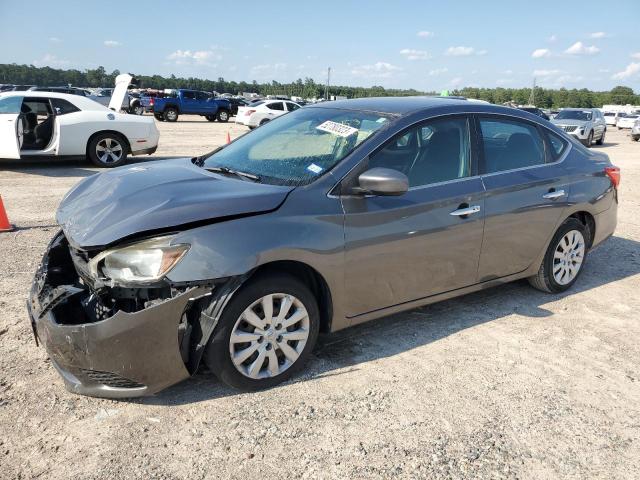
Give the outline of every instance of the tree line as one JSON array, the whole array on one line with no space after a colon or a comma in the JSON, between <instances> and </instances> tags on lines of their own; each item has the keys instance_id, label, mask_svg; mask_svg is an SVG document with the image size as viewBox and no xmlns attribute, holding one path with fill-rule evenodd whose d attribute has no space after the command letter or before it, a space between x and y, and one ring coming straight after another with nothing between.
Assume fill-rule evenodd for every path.
<instances>
[{"instance_id":1,"label":"tree line","mask_svg":"<svg viewBox=\"0 0 640 480\"><path fill-rule=\"evenodd\" d=\"M237 94L243 92L252 92L262 95L280 95L297 96L305 98L319 98L324 96L325 84L315 82L312 78L299 79L289 83L282 83L275 81L265 83L229 81L221 77L215 80L190 77L134 75L142 88L185 88L222 93ZM115 70L109 74L102 66L92 69L81 70L73 69L57 69L49 67L37 67L32 65L0 64L0 83L21 84L30 84L44 86L72 85L82 87L106 87L114 85L115 78L120 72ZM593 91L586 89L550 89L535 87L535 106L546 108L576 107L580 108L599 107L605 104L629 104L640 105L640 96L629 87L618 86L609 91ZM459 95L471 98L484 100L497 104L512 102L519 104L527 104L531 94L531 88L477 88L468 87L451 91L450 95ZM331 85L328 94L354 98L384 96L433 95L437 92L428 92L411 89L388 89L381 86L359 87Z\"/></svg>"}]
</instances>

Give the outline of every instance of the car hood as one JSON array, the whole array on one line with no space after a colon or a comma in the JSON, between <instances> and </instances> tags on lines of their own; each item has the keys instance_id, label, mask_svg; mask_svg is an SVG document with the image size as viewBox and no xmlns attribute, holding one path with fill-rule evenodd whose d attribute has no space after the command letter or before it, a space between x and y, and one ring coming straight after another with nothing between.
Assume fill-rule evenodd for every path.
<instances>
[{"instance_id":1,"label":"car hood","mask_svg":"<svg viewBox=\"0 0 640 480\"><path fill-rule=\"evenodd\" d=\"M576 126L581 127L579 126L584 126L591 122L587 121L570 119L555 119L555 117L552 121L553 124L558 125L567 125Z\"/></svg>"},{"instance_id":2,"label":"car hood","mask_svg":"<svg viewBox=\"0 0 640 480\"><path fill-rule=\"evenodd\" d=\"M221 176L194 165L189 158L159 161L118 168L88 177L75 186L62 200L56 218L70 243L79 248L89 249L108 245L136 234L164 230L191 224L271 211L277 209L294 187L268 185Z\"/></svg>"}]
</instances>

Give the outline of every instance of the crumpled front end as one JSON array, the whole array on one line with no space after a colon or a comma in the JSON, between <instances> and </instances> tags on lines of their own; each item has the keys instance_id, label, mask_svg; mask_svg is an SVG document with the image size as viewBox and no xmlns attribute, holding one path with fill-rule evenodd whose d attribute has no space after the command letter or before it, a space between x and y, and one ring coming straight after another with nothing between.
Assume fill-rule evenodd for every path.
<instances>
[{"instance_id":1,"label":"crumpled front end","mask_svg":"<svg viewBox=\"0 0 640 480\"><path fill-rule=\"evenodd\" d=\"M201 311L195 306L212 292L212 285L194 285L177 287L166 284L141 289L107 288L94 289L80 267L82 252L74 252L61 231L51 242L36 273L27 305L36 339L44 345L54 365L62 376L68 389L73 392L86 395L114 398L125 398L151 394L188 378L193 371L189 369L189 356L193 349L193 327L198 324L193 317Z\"/></svg>"}]
</instances>

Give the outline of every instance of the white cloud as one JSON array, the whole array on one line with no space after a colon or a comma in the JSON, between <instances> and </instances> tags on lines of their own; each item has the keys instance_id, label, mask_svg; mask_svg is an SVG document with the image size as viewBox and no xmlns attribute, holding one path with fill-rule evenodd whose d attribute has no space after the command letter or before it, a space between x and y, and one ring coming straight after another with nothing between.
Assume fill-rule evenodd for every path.
<instances>
[{"instance_id":1,"label":"white cloud","mask_svg":"<svg viewBox=\"0 0 640 480\"><path fill-rule=\"evenodd\" d=\"M557 41L557 35L553 34L548 38L549 43L550 42L553 43Z\"/></svg>"},{"instance_id":2,"label":"white cloud","mask_svg":"<svg viewBox=\"0 0 640 480\"><path fill-rule=\"evenodd\" d=\"M282 72L288 69L287 63L275 63L273 64L262 64L253 66L250 70L250 74L262 78L268 78L273 77Z\"/></svg>"},{"instance_id":3,"label":"white cloud","mask_svg":"<svg viewBox=\"0 0 640 480\"><path fill-rule=\"evenodd\" d=\"M49 37L49 42L54 43L61 43L62 41L63 40L58 37Z\"/></svg>"},{"instance_id":4,"label":"white cloud","mask_svg":"<svg viewBox=\"0 0 640 480\"><path fill-rule=\"evenodd\" d=\"M438 68L430 70L429 73L430 76L436 76L441 75L448 72L448 68L444 67L442 68Z\"/></svg>"},{"instance_id":5,"label":"white cloud","mask_svg":"<svg viewBox=\"0 0 640 480\"><path fill-rule=\"evenodd\" d=\"M503 74L508 75L512 75L513 73L513 71L509 69L504 71L503 70Z\"/></svg>"},{"instance_id":6,"label":"white cloud","mask_svg":"<svg viewBox=\"0 0 640 480\"><path fill-rule=\"evenodd\" d=\"M621 80L636 76L640 77L640 62L632 62L622 71L616 73L610 78L617 80Z\"/></svg>"},{"instance_id":7,"label":"white cloud","mask_svg":"<svg viewBox=\"0 0 640 480\"><path fill-rule=\"evenodd\" d=\"M631 58L640 60L640 51L638 52L637 52L630 54Z\"/></svg>"},{"instance_id":8,"label":"white cloud","mask_svg":"<svg viewBox=\"0 0 640 480\"><path fill-rule=\"evenodd\" d=\"M542 49L537 49L533 51L531 55L533 59L534 58L541 58L548 57L551 55L551 51L549 49L541 48Z\"/></svg>"},{"instance_id":9,"label":"white cloud","mask_svg":"<svg viewBox=\"0 0 640 480\"><path fill-rule=\"evenodd\" d=\"M355 66L351 71L354 76L358 76L372 78L389 78L395 73L401 70L401 68L386 62L376 62L376 64Z\"/></svg>"},{"instance_id":10,"label":"white cloud","mask_svg":"<svg viewBox=\"0 0 640 480\"><path fill-rule=\"evenodd\" d=\"M553 76L562 73L560 70L547 70L541 69L539 70L534 70L533 73L534 76L545 77Z\"/></svg>"},{"instance_id":11,"label":"white cloud","mask_svg":"<svg viewBox=\"0 0 640 480\"><path fill-rule=\"evenodd\" d=\"M600 49L594 46L588 46L584 45L580 40L569 47L565 52L566 54L573 55L593 55L599 53Z\"/></svg>"},{"instance_id":12,"label":"white cloud","mask_svg":"<svg viewBox=\"0 0 640 480\"><path fill-rule=\"evenodd\" d=\"M418 33L417 31L417 36L423 38L430 38L434 36L434 33L430 31L419 31Z\"/></svg>"},{"instance_id":13,"label":"white cloud","mask_svg":"<svg viewBox=\"0 0 640 480\"><path fill-rule=\"evenodd\" d=\"M602 68L597 71L600 73L609 73L610 71L610 70L606 68Z\"/></svg>"},{"instance_id":14,"label":"white cloud","mask_svg":"<svg viewBox=\"0 0 640 480\"><path fill-rule=\"evenodd\" d=\"M431 58L430 54L426 51L422 50L408 49L402 49L399 54L403 55L408 60L425 60Z\"/></svg>"},{"instance_id":15,"label":"white cloud","mask_svg":"<svg viewBox=\"0 0 640 480\"><path fill-rule=\"evenodd\" d=\"M107 47L118 47L122 46L122 43L118 41L114 40L106 40L102 43Z\"/></svg>"},{"instance_id":16,"label":"white cloud","mask_svg":"<svg viewBox=\"0 0 640 480\"><path fill-rule=\"evenodd\" d=\"M172 61L177 65L186 65L190 64L203 65L208 65L213 61L222 59L222 56L212 50L198 50L200 51L182 50L178 49L167 56L167 59Z\"/></svg>"},{"instance_id":17,"label":"white cloud","mask_svg":"<svg viewBox=\"0 0 640 480\"><path fill-rule=\"evenodd\" d=\"M477 50L473 47L459 46L454 47L450 47L445 51L445 55L450 56L464 56L479 55L483 55L487 54L487 50Z\"/></svg>"},{"instance_id":18,"label":"white cloud","mask_svg":"<svg viewBox=\"0 0 640 480\"><path fill-rule=\"evenodd\" d=\"M449 83L450 86L454 87L458 87L462 84L463 80L461 77L456 77L452 79L451 79Z\"/></svg>"},{"instance_id":19,"label":"white cloud","mask_svg":"<svg viewBox=\"0 0 640 480\"><path fill-rule=\"evenodd\" d=\"M496 80L496 84L499 85L505 85L513 83L514 80L510 78L504 78Z\"/></svg>"},{"instance_id":20,"label":"white cloud","mask_svg":"<svg viewBox=\"0 0 640 480\"><path fill-rule=\"evenodd\" d=\"M599 31L600 32L595 32L590 34L590 38L595 39L599 39L607 37L607 35L605 32Z\"/></svg>"},{"instance_id":21,"label":"white cloud","mask_svg":"<svg viewBox=\"0 0 640 480\"><path fill-rule=\"evenodd\" d=\"M53 54L47 53L44 57L38 60L35 60L32 62L34 66L41 67L45 66L54 67L68 67L71 62L67 60L59 58Z\"/></svg>"}]
</instances>

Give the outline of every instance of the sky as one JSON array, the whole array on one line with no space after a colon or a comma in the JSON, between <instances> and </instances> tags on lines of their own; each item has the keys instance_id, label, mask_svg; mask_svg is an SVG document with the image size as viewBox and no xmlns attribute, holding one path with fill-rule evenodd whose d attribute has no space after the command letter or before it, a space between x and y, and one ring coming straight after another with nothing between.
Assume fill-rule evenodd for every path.
<instances>
[{"instance_id":1,"label":"sky","mask_svg":"<svg viewBox=\"0 0 640 480\"><path fill-rule=\"evenodd\" d=\"M0 62L83 69L104 66L109 72L115 69L140 75L190 76L213 79L286 82L308 77L324 84L328 67L332 67L331 84L358 86L380 85L389 88L414 88L425 92L464 87L530 87L535 76L538 86L608 90L617 85L627 85L640 93L640 0L594 1L505 1L351 0L311 2L282 0L233 2L140 0L134 3L117 0L106 2L76 1L0 0Z\"/></svg>"}]
</instances>

